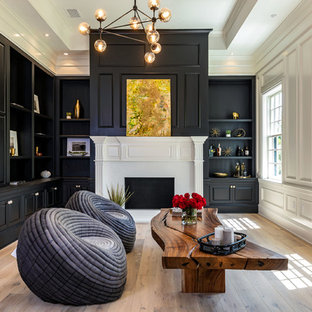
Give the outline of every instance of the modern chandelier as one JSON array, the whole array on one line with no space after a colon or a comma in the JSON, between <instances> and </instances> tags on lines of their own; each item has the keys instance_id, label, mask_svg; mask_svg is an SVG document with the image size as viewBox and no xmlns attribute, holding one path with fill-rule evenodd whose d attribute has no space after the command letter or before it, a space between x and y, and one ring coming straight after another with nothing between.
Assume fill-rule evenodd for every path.
<instances>
[{"instance_id":1,"label":"modern chandelier","mask_svg":"<svg viewBox=\"0 0 312 312\"><path fill-rule=\"evenodd\" d=\"M104 34L109 34L140 42L145 44L145 41L129 36L119 34L112 31L121 28L129 26L132 30L137 30L141 28L145 31L147 43L150 45L150 52L146 52L144 58L147 63L153 63L155 59L155 55L161 52L162 47L158 42L160 38L160 34L156 29L155 25L158 20L162 22L168 22L171 18L171 12L169 9L165 8L160 9L160 0L148 0L148 6L152 12L152 16L147 15L137 7L136 0L134 0L134 5L131 9L107 25L103 27L102 24L106 19L107 15L105 10L101 9L96 10L95 15L96 20L100 23L100 27L97 29L91 29L88 23L84 22L79 25L79 30L82 35L88 35L90 32L99 34L99 39L95 41L94 46L95 50L102 53L106 50L107 46L106 42L102 39ZM117 22L128 14L133 16L130 19L128 24L119 25L115 25ZM158 16L157 18L156 11L159 10Z\"/></svg>"}]
</instances>

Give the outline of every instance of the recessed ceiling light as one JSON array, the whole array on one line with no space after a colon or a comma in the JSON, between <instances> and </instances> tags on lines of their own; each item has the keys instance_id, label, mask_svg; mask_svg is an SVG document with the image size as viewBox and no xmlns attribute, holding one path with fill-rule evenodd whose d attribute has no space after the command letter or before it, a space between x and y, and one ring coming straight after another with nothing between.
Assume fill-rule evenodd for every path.
<instances>
[{"instance_id":1,"label":"recessed ceiling light","mask_svg":"<svg viewBox=\"0 0 312 312\"><path fill-rule=\"evenodd\" d=\"M14 36L16 37L20 37L21 35L17 33L15 33Z\"/></svg>"},{"instance_id":2,"label":"recessed ceiling light","mask_svg":"<svg viewBox=\"0 0 312 312\"><path fill-rule=\"evenodd\" d=\"M44 34L45 37L49 37L50 35L47 33Z\"/></svg>"},{"instance_id":3,"label":"recessed ceiling light","mask_svg":"<svg viewBox=\"0 0 312 312\"><path fill-rule=\"evenodd\" d=\"M272 18L274 18L278 15L276 14L271 14L270 17Z\"/></svg>"},{"instance_id":4,"label":"recessed ceiling light","mask_svg":"<svg viewBox=\"0 0 312 312\"><path fill-rule=\"evenodd\" d=\"M65 53L64 51L64 55L67 56L70 54L66 52Z\"/></svg>"}]
</instances>

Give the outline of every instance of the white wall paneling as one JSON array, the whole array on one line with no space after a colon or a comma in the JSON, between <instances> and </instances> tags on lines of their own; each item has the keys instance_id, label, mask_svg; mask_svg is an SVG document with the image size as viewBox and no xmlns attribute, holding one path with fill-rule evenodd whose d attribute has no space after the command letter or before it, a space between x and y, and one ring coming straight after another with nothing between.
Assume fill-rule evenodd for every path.
<instances>
[{"instance_id":1,"label":"white wall paneling","mask_svg":"<svg viewBox=\"0 0 312 312\"><path fill-rule=\"evenodd\" d=\"M270 53L265 56L266 64L262 63L262 68L257 74L258 89L257 104L258 120L257 124L259 161L257 171L262 178L264 164L262 155L263 147L262 111L262 93L267 91L280 81L283 86L283 182L279 183L259 179L260 194L259 213L263 215L308 241L312 243L312 121L312 19L304 19L299 20L296 27L279 41L278 46L272 43ZM312 17L310 7L308 15Z\"/></svg>"}]
</instances>

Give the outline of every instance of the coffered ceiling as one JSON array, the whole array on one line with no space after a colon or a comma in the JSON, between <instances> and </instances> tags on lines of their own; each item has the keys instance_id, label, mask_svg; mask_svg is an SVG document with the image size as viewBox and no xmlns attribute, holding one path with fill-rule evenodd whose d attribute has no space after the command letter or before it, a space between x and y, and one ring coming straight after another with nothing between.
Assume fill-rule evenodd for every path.
<instances>
[{"instance_id":1,"label":"coffered ceiling","mask_svg":"<svg viewBox=\"0 0 312 312\"><path fill-rule=\"evenodd\" d=\"M0 0L0 32L16 43L43 63L52 69L56 64L58 56L66 52L72 55L86 54L88 49L88 38L80 35L78 31L79 22L86 21L93 27L97 27L97 23L94 17L94 11L98 8L104 8L108 15L107 24L131 8L134 0L7 0ZM299 4L303 0L172 0L161 0L161 6L171 8L173 18L167 24L158 22L158 28L184 29L211 28L214 29L210 36L210 55L245 56L252 56L257 49L268 37ZM138 7L145 12L149 11L146 0L137 0ZM78 13L77 18L69 15L69 9L75 9L74 13ZM129 16L120 22L128 22Z\"/></svg>"}]
</instances>

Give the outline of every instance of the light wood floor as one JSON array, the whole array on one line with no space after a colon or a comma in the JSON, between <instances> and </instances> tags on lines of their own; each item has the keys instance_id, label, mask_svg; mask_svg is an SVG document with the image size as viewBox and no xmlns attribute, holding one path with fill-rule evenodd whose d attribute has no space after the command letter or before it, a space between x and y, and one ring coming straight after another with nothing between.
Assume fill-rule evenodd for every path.
<instances>
[{"instance_id":1,"label":"light wood floor","mask_svg":"<svg viewBox=\"0 0 312 312\"><path fill-rule=\"evenodd\" d=\"M190 311L195 312L221 311L228 312L259 311L263 312L272 311L292 311L299 312L312 311L312 246L260 216L250 215L222 215L221 219L226 219L230 222L239 221L238 227L243 225L248 231L249 239L263 246L285 255L290 255L294 261L290 261L290 270L283 273L259 271L226 271L227 289L225 294L206 295L198 294L184 294L180 292L180 272L176 270L163 270L161 264L162 251L151 236L149 224L137 224L137 239L135 247L132 253L128 255L128 278L125 290L122 297L118 301L108 304L83 307L75 307L49 304L42 301L30 292L19 276L15 259L10 255L17 243L14 243L0 251L0 312L6 312L51 312L79 312L93 312L97 311L118 312L173 312L177 311L182 312ZM243 221L239 218L248 218Z\"/></svg>"}]
</instances>

